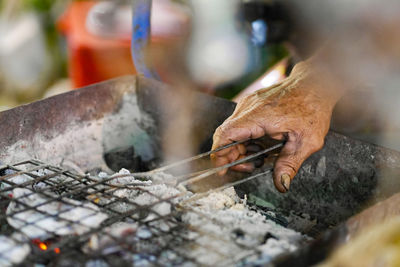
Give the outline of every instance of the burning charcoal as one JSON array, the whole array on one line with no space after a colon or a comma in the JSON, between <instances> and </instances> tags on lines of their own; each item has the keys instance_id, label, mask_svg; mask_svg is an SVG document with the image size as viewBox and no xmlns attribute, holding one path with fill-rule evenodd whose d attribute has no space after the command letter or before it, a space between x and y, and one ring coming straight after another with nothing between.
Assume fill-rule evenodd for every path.
<instances>
[{"instance_id":1,"label":"burning charcoal","mask_svg":"<svg viewBox=\"0 0 400 267\"><path fill-rule=\"evenodd\" d=\"M99 211L98 207L91 203L78 201L66 198L59 200L53 200L57 197L49 193L43 193L39 194L27 189L15 188L13 191L13 199L7 209L6 214L8 223L13 227L21 231L32 239L37 238L41 238L50 236L54 234L59 235L82 234L90 230L99 226L101 222L107 218L107 215Z\"/></svg>"},{"instance_id":2,"label":"burning charcoal","mask_svg":"<svg viewBox=\"0 0 400 267\"><path fill-rule=\"evenodd\" d=\"M177 177L159 172L150 172L149 177L132 174L124 169L113 175L101 172L96 176L81 176L55 173L60 169L50 168L31 173L34 177L24 174L4 179L0 182L1 188L8 188L11 201L5 200L3 205L8 205L3 224L7 226L7 231L15 229L25 240L0 236L0 265L25 264L24 257L51 266L71 266L104 267L111 265L122 266L197 266L201 265L220 266L240 265L249 266L270 264L273 258L282 253L294 250L309 238L275 223L269 219L278 218L268 210L263 213L256 207L251 208L237 196L233 188L209 194L203 198L190 192L179 190L176 186ZM4 180L19 186L7 185ZM3 170L4 174L16 174L11 170L7 173ZM11 253L2 252L12 248ZM74 199L64 197L73 195Z\"/></svg>"},{"instance_id":3,"label":"burning charcoal","mask_svg":"<svg viewBox=\"0 0 400 267\"><path fill-rule=\"evenodd\" d=\"M14 240L14 238L10 238L5 236L0 236L0 266L10 266L21 263L30 252L31 251L29 245L25 243L20 243Z\"/></svg>"}]
</instances>

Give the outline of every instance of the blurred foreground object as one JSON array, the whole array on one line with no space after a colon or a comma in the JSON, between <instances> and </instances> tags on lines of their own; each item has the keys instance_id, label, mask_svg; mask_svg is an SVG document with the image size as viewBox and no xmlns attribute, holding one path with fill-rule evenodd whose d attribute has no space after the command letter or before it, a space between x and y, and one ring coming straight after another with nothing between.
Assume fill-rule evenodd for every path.
<instances>
[{"instance_id":1,"label":"blurred foreground object","mask_svg":"<svg viewBox=\"0 0 400 267\"><path fill-rule=\"evenodd\" d=\"M21 98L25 101L28 101L39 96L44 88L48 83L50 78L52 69L51 60L46 44L43 31L40 24L38 16L33 13L23 13L10 19L3 16L0 19L0 78L3 82L2 88L9 95L13 95L17 98Z\"/></svg>"},{"instance_id":2,"label":"blurred foreground object","mask_svg":"<svg viewBox=\"0 0 400 267\"><path fill-rule=\"evenodd\" d=\"M251 54L250 43L241 26L238 14L239 6L240 2L236 0L222 0L218 1L206 0L191 0L194 12L193 19L193 30L191 39L188 50L188 66L193 79L198 83L211 85L213 86L228 82L239 78L249 71L251 63Z\"/></svg>"},{"instance_id":3,"label":"blurred foreground object","mask_svg":"<svg viewBox=\"0 0 400 267\"><path fill-rule=\"evenodd\" d=\"M366 267L380 266L391 267L395 267L400 266L400 217L396 217L391 220L384 223L376 224L373 226L365 229L354 239L336 251L329 260L319 266L323 267L357 267L361 266Z\"/></svg>"},{"instance_id":4,"label":"blurred foreground object","mask_svg":"<svg viewBox=\"0 0 400 267\"><path fill-rule=\"evenodd\" d=\"M369 227L380 224L385 223L396 217L400 216L400 193L398 193L382 201L381 201L369 208L364 210L358 214L349 219L346 224L349 231L349 238L353 238L361 232Z\"/></svg>"}]
</instances>

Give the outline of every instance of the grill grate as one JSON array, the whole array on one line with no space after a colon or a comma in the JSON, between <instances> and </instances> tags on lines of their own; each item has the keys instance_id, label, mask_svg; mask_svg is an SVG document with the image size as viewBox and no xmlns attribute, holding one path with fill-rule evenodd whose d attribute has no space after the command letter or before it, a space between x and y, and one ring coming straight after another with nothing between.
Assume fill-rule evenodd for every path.
<instances>
[{"instance_id":1,"label":"grill grate","mask_svg":"<svg viewBox=\"0 0 400 267\"><path fill-rule=\"evenodd\" d=\"M0 265L25 264L41 264L49 266L75 265L80 266L111 266L122 265L155 266L185 265L189 266L204 265L246 265L252 259L260 259L262 252L257 248L274 235L270 233L264 236L244 232L240 227L231 231L229 236L219 230L228 224L222 216L214 216L209 212L196 208L196 205L181 205L182 200L187 200L189 194L163 185L156 185L144 180L136 180L128 173L122 173L110 176L101 176L81 175L35 160L29 160L12 165L0 166L1 199L0 204L3 211L0 215L1 230ZM299 233L289 233L300 241Z\"/></svg>"}]
</instances>

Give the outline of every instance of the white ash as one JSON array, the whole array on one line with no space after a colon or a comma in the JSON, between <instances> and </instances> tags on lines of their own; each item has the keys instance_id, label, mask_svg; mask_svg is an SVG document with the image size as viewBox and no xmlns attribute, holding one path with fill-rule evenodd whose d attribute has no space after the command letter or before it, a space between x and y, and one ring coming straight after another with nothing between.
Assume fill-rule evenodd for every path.
<instances>
[{"instance_id":1,"label":"white ash","mask_svg":"<svg viewBox=\"0 0 400 267\"><path fill-rule=\"evenodd\" d=\"M46 238L57 235L83 234L91 229L99 226L101 222L107 218L107 215L101 212L97 206L91 203L64 198L60 201L53 200L56 196L47 192L45 196L44 193L35 193L29 189L15 188L12 192L14 199L18 199L18 202L14 200L10 203L6 211L8 223L14 228L22 232L31 239L38 238Z\"/></svg>"},{"instance_id":2,"label":"white ash","mask_svg":"<svg viewBox=\"0 0 400 267\"><path fill-rule=\"evenodd\" d=\"M10 184L20 185L27 184L25 185L33 187L32 186L34 183L35 178L26 174L21 174L9 178L5 180L8 181L6 183L4 180L1 184L1 189L5 189L14 186L7 183L8 182L12 183ZM39 176L49 175L48 170L39 170L37 171L33 171L32 174ZM5 171L5 175L12 175L18 172L8 169ZM35 184L39 188L45 187L46 185L45 183L41 182Z\"/></svg>"},{"instance_id":3,"label":"white ash","mask_svg":"<svg viewBox=\"0 0 400 267\"><path fill-rule=\"evenodd\" d=\"M102 251L103 256L118 251L124 250L121 246L116 240L123 240L123 243L127 243L129 239L132 235L135 236L138 229L138 223L132 223L118 222L109 227L105 228L102 232L92 235L89 240L88 244L83 248L86 253Z\"/></svg>"},{"instance_id":4,"label":"white ash","mask_svg":"<svg viewBox=\"0 0 400 267\"><path fill-rule=\"evenodd\" d=\"M301 243L308 239L308 238L299 233L281 226L267 219L259 213L250 209L245 205L239 201L232 188L223 192L213 193L206 197L191 204L192 210L183 215L183 221L191 225L199 230L221 237L216 239L211 239L206 236L202 236L195 241L201 246L193 250L189 250L188 253L196 258L201 263L207 265L211 265L219 263L224 260L223 255L232 255L231 261L236 262L235 254L239 258L246 253L246 247L249 253L255 249L260 253L259 259L263 258L267 264L274 257L282 253L296 250ZM245 247L245 248L236 245L237 243Z\"/></svg>"},{"instance_id":5,"label":"white ash","mask_svg":"<svg viewBox=\"0 0 400 267\"><path fill-rule=\"evenodd\" d=\"M149 221L160 216L165 216L171 213L172 206L180 202L183 196L181 191L165 184L158 183L153 180L145 180L145 181L137 179L126 169L122 169L111 177L101 172L99 179L105 179L115 177L114 179L107 180L107 183L115 186L126 187L119 189L114 189L113 196L120 199L110 207L115 211L123 213L137 208L137 205L142 206L149 206L148 211L152 211L147 214L146 218L141 218L145 221ZM172 175L163 174L158 175L158 180L162 177L170 178ZM129 201L123 201L123 199L127 199ZM111 203L114 199L110 199Z\"/></svg>"},{"instance_id":6,"label":"white ash","mask_svg":"<svg viewBox=\"0 0 400 267\"><path fill-rule=\"evenodd\" d=\"M152 206L148 209L152 211L147 217L145 221L151 220L157 217L167 215L171 213L172 204L176 204L179 200L177 198L181 192L164 184L155 184L153 185L139 186L133 189L119 189L114 191L113 195L122 198L126 198L130 200L130 202L134 203L140 206ZM170 202L166 201L170 199Z\"/></svg>"},{"instance_id":7,"label":"white ash","mask_svg":"<svg viewBox=\"0 0 400 267\"><path fill-rule=\"evenodd\" d=\"M130 188L116 189L113 194L116 198L127 198L130 202L143 206L151 205L162 200L171 198L170 202L162 202L149 208L159 214L148 213L145 217L131 217L141 224L157 217L172 214L173 207L179 204L182 211L181 218L183 223L193 230L182 229L180 235L185 237L189 240L176 245L177 249L204 265L228 265L233 264L240 265L269 264L273 258L282 253L296 250L303 242L308 241L308 237L279 225L272 221L267 219L261 213L249 209L245 202L238 197L232 187L221 192L212 193L207 196L191 202L187 199L193 195L189 192L185 195L174 187L164 184L159 184L148 181L139 181L126 170L122 170L117 174L126 176L113 179L113 184L121 186L126 185ZM157 256L156 250L169 240L164 237L154 237L150 230L152 226L138 226L134 224L131 229L137 227L135 234L131 233L130 240L136 241L136 245L148 240L156 245L143 251L148 253L150 248ZM120 246L116 246L114 241L100 234L92 239L88 246L93 251L98 250L109 253L119 250L124 251ZM123 234L124 225L115 224L106 229L108 234L125 239L127 235ZM132 258L135 264L151 265L152 261L139 252L133 254ZM152 224L158 229L162 228L167 232L172 227L171 222L167 223L163 220L157 220ZM169 258L178 258L172 251L165 251L159 257L158 262L170 262ZM125 212L137 208L132 204L121 205L115 208ZM131 251L125 251L125 255L132 255ZM109 176L102 174L101 180Z\"/></svg>"},{"instance_id":8,"label":"white ash","mask_svg":"<svg viewBox=\"0 0 400 267\"><path fill-rule=\"evenodd\" d=\"M154 266L150 263L157 261L156 255L162 254L158 260L167 260L167 256L172 254L166 254L163 248L171 241L171 237L167 238L163 236L156 237L148 226L142 225L140 226L136 223L124 223L118 222L104 229L100 232L92 235L88 243L84 246L83 251L89 254L94 253L95 255L100 254L105 256L114 254L123 259L127 262L131 262L133 266Z\"/></svg>"},{"instance_id":9,"label":"white ash","mask_svg":"<svg viewBox=\"0 0 400 267\"><path fill-rule=\"evenodd\" d=\"M156 173L152 173L150 179L155 183L165 184L171 186L176 186L177 184L177 177L173 176L173 175L162 172L154 172Z\"/></svg>"},{"instance_id":10,"label":"white ash","mask_svg":"<svg viewBox=\"0 0 400 267\"><path fill-rule=\"evenodd\" d=\"M224 190L223 193L212 193L207 196L197 200L194 203L190 204L194 207L198 207L202 210L210 211L215 210L220 210L226 208L230 208L234 206L235 204L239 204L240 206L240 200L239 198L234 191L235 190L231 190L227 189L229 190Z\"/></svg>"},{"instance_id":11,"label":"white ash","mask_svg":"<svg viewBox=\"0 0 400 267\"><path fill-rule=\"evenodd\" d=\"M100 180L105 179L109 177L109 174L105 172L101 172L96 176L100 179L97 180Z\"/></svg>"},{"instance_id":12,"label":"white ash","mask_svg":"<svg viewBox=\"0 0 400 267\"><path fill-rule=\"evenodd\" d=\"M131 185L137 185L135 184L142 185L150 184L153 183L149 180L140 180L135 178L134 175L129 172L129 170L122 168L119 172L112 175L111 176L104 172L101 172L96 176L90 178L100 181L105 180L107 184L116 186Z\"/></svg>"},{"instance_id":13,"label":"white ash","mask_svg":"<svg viewBox=\"0 0 400 267\"><path fill-rule=\"evenodd\" d=\"M51 187L61 183L70 183L74 180L71 178L66 176L64 177L59 175L55 175L54 177L49 178L45 178L46 183L40 180L41 177L54 175L53 171L46 169L40 169L38 170L28 172L34 176L32 176L25 174L21 174L5 179L6 181L1 182L0 188L3 189L9 188L17 186L22 186L25 188L31 188L35 190L38 190ZM5 175L12 175L18 172L14 170L8 169L5 171ZM11 191L4 191L3 194L9 194ZM26 168L21 171L28 171ZM38 175L38 178L33 177ZM11 182L11 186L9 183L6 182Z\"/></svg>"},{"instance_id":14,"label":"white ash","mask_svg":"<svg viewBox=\"0 0 400 267\"><path fill-rule=\"evenodd\" d=\"M97 177L93 177L94 179L103 180L108 179L107 183L111 185L119 186L128 185L144 185L159 184L176 185L176 177L166 173L160 172L149 173L148 176L144 176L149 180L141 180L136 177L134 173L130 173L129 170L122 168L119 172L112 175L111 176L104 172L100 172Z\"/></svg>"},{"instance_id":15,"label":"white ash","mask_svg":"<svg viewBox=\"0 0 400 267\"><path fill-rule=\"evenodd\" d=\"M106 206L121 213L137 210L139 206L145 207L145 212L141 211L126 218L127 222L116 223L92 235L83 249L86 254L119 255L136 266L147 266L166 261L172 265L182 265L186 262L172 250L163 248L171 246L203 265L242 265L267 264L279 254L297 249L300 244L308 238L292 230L283 227L267 219L261 214L249 208L244 201L240 199L232 188L191 201L192 193L182 191L171 185L175 178L166 174L159 174L156 179L142 181L126 170L122 170L111 176L101 172L97 177L91 177L98 181L105 181L106 185L99 185L113 193L103 196L94 189L88 190L87 199L100 205L111 204ZM92 203L63 198L59 201L53 200L57 195L45 191L40 193L29 189L15 188L12 192L13 198L21 202L11 201L6 211L8 223L31 239L37 238L44 239L59 235L79 235L99 226L108 216ZM14 179L20 184L25 183L26 176ZM24 209L35 206L37 210ZM47 183L43 185L42 190L47 188ZM165 178L168 184L160 182ZM167 219L156 219L161 216ZM170 234L173 228L174 234ZM154 255L159 255L157 259Z\"/></svg>"},{"instance_id":16,"label":"white ash","mask_svg":"<svg viewBox=\"0 0 400 267\"><path fill-rule=\"evenodd\" d=\"M12 237L7 237L3 235L0 235L0 266L12 266L21 263L25 258L31 251L30 247L27 243L23 243L18 240L15 235L10 236Z\"/></svg>"}]
</instances>

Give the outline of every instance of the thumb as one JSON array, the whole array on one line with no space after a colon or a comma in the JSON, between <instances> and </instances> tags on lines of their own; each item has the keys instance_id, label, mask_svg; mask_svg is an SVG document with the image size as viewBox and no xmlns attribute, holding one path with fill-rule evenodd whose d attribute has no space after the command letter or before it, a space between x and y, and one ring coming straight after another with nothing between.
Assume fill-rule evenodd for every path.
<instances>
[{"instance_id":1,"label":"thumb","mask_svg":"<svg viewBox=\"0 0 400 267\"><path fill-rule=\"evenodd\" d=\"M320 140L315 138L310 137L306 137L292 134L292 136L289 132L289 138L285 145L281 151L275 163L274 170L274 182L276 189L282 193L288 192L292 179L294 178L302 164L310 155L322 148L324 140Z\"/></svg>"}]
</instances>

